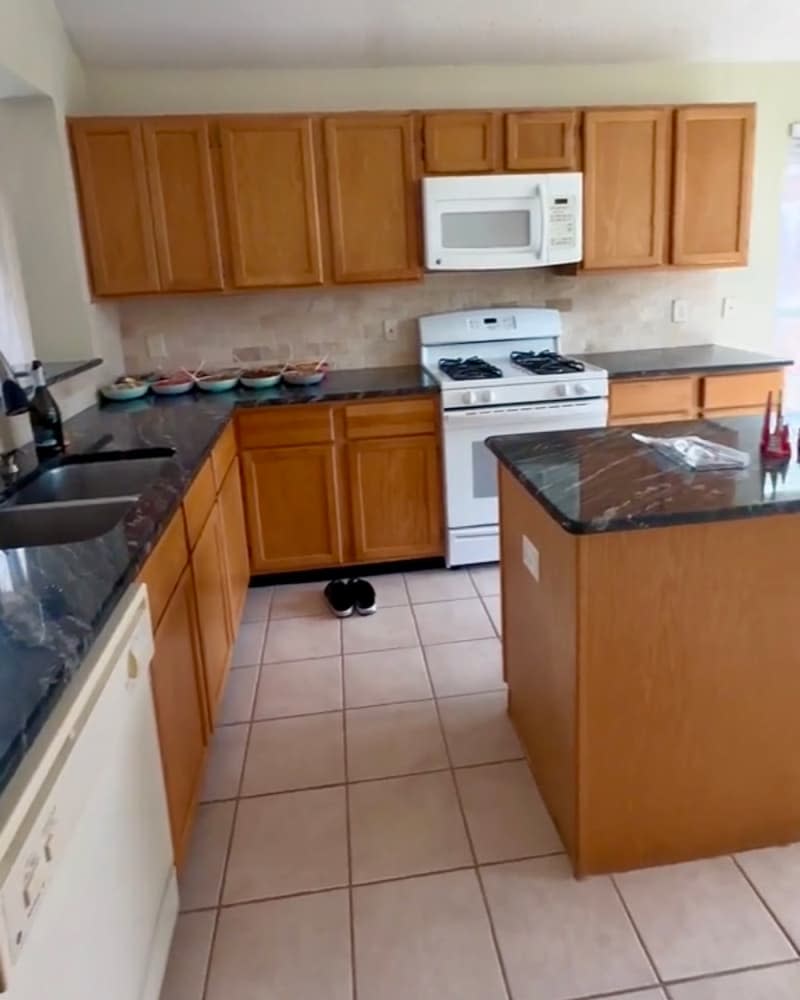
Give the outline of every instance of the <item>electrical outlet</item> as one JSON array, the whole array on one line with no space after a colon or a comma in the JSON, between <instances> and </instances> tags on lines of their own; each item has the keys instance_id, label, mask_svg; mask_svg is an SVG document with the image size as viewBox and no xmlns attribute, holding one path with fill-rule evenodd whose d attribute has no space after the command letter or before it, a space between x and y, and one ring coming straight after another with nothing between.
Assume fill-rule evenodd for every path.
<instances>
[{"instance_id":1,"label":"electrical outlet","mask_svg":"<svg viewBox=\"0 0 800 1000\"><path fill-rule=\"evenodd\" d=\"M384 320L383 327L384 341L395 342L398 338L398 323L394 320Z\"/></svg>"},{"instance_id":2,"label":"electrical outlet","mask_svg":"<svg viewBox=\"0 0 800 1000\"><path fill-rule=\"evenodd\" d=\"M165 340L163 335L149 335L146 339L148 356L152 359L159 358L163 358L167 356L167 352Z\"/></svg>"},{"instance_id":3,"label":"electrical outlet","mask_svg":"<svg viewBox=\"0 0 800 1000\"><path fill-rule=\"evenodd\" d=\"M540 577L540 562L539 551L530 539L526 535L522 535L522 556L523 562L530 574L538 581Z\"/></svg>"},{"instance_id":4,"label":"electrical outlet","mask_svg":"<svg viewBox=\"0 0 800 1000\"><path fill-rule=\"evenodd\" d=\"M722 301L722 318L727 319L733 316L737 309L737 304L735 299L731 297L725 297Z\"/></svg>"},{"instance_id":5,"label":"electrical outlet","mask_svg":"<svg viewBox=\"0 0 800 1000\"><path fill-rule=\"evenodd\" d=\"M674 299L672 302L672 323L683 323L688 320L689 310L687 299Z\"/></svg>"}]
</instances>

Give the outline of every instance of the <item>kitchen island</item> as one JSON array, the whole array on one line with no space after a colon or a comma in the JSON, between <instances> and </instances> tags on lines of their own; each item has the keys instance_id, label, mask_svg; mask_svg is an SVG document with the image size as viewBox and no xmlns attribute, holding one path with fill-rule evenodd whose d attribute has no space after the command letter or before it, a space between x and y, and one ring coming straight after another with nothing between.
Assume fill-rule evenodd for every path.
<instances>
[{"instance_id":1,"label":"kitchen island","mask_svg":"<svg viewBox=\"0 0 800 1000\"><path fill-rule=\"evenodd\" d=\"M763 467L758 455L759 418L647 425L645 434L695 434L749 451L752 465L744 471L690 473L633 440L629 427L490 438L489 447L499 459L504 661L511 712L545 801L557 825L578 876L705 857L800 840L800 643L796 581L800 548L800 466Z\"/></svg>"}]
</instances>

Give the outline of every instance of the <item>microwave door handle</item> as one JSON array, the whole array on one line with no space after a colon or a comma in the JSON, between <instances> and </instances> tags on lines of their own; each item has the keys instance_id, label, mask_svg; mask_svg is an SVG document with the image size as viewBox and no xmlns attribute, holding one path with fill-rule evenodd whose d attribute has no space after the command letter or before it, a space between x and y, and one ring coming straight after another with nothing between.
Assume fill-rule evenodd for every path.
<instances>
[{"instance_id":1,"label":"microwave door handle","mask_svg":"<svg viewBox=\"0 0 800 1000\"><path fill-rule=\"evenodd\" d=\"M537 183L535 187L534 196L538 201L540 216L540 241L537 253L537 260L543 263L545 250L547 245L548 237L546 230L547 228L547 222L545 208L545 201L543 187L542 183Z\"/></svg>"}]
</instances>

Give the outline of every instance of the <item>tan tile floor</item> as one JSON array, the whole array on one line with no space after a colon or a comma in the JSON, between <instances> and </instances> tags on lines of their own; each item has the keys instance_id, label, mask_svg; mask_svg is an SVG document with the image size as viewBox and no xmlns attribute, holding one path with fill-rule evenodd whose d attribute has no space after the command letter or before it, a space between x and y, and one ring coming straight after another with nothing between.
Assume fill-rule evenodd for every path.
<instances>
[{"instance_id":1,"label":"tan tile floor","mask_svg":"<svg viewBox=\"0 0 800 1000\"><path fill-rule=\"evenodd\" d=\"M574 880L506 713L506 694L501 675L499 578L495 566L465 571L431 571L375 577L380 611L369 619L332 620L315 584L251 590L208 767L189 856L180 879L182 907L161 1000L572 1000L603 997L630 1000L798 1000L800 996L800 845L578 882Z\"/></svg>"}]
</instances>

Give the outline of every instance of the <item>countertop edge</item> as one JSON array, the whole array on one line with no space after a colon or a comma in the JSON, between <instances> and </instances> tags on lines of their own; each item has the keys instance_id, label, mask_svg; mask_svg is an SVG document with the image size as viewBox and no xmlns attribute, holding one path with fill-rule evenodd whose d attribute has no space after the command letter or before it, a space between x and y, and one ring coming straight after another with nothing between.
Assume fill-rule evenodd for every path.
<instances>
[{"instance_id":1,"label":"countertop edge","mask_svg":"<svg viewBox=\"0 0 800 1000\"><path fill-rule=\"evenodd\" d=\"M644 368L629 372L609 373L609 381L633 380L649 378L708 373L723 374L730 374L745 373L749 371L761 371L792 366L793 361L786 359L778 359L771 361L755 362L731 365L708 365L704 366L694 365Z\"/></svg>"}]
</instances>

